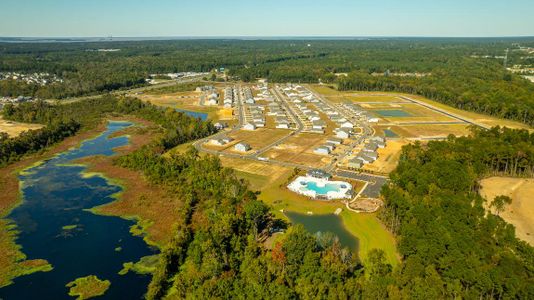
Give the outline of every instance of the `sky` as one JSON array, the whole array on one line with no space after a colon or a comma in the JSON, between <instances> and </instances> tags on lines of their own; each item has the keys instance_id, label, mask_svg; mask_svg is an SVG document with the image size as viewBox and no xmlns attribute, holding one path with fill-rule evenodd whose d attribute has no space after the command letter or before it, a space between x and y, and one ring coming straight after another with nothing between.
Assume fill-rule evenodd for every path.
<instances>
[{"instance_id":1,"label":"sky","mask_svg":"<svg viewBox=\"0 0 534 300\"><path fill-rule=\"evenodd\" d=\"M45 0L0 0L0 36L7 37L100 37L104 36L129 37L175 37L264 36L451 36L457 37L516 36L534 36L534 0L443 0L439 1L427 0L236 0Z\"/></svg>"}]
</instances>

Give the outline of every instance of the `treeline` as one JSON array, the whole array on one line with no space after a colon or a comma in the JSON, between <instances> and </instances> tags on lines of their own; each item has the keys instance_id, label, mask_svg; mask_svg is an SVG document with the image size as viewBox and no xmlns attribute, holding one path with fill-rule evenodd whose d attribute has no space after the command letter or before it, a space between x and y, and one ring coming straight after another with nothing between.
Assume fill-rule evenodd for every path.
<instances>
[{"instance_id":1,"label":"treeline","mask_svg":"<svg viewBox=\"0 0 534 300\"><path fill-rule=\"evenodd\" d=\"M111 96L107 96L65 104L52 104L42 101L24 103L17 105L7 104L3 110L3 119L29 123L37 123L46 125L44 129L29 131L16 138L8 139L4 138L0 141L2 149L0 161L11 162L26 153L32 152L58 142L71 135L81 128L91 128L99 124L103 117L117 115L131 115L154 122L162 127L164 132L157 140L161 151L167 150L177 145L215 133L215 129L209 121L205 122L169 108L165 109L133 98L119 98Z\"/></svg>"},{"instance_id":2,"label":"treeline","mask_svg":"<svg viewBox=\"0 0 534 300\"><path fill-rule=\"evenodd\" d=\"M145 84L144 80L149 74L188 71L206 72L223 67L234 77L246 81L251 81L259 77L268 79L273 82L316 82L320 79L324 82L334 82L334 73L362 72L367 73L383 72L402 73L410 72L433 73L440 69L447 69L451 60L480 55L502 56L507 48L515 48L510 45L516 43L526 46L534 44L532 38L498 39L392 39L381 40L279 40L273 41L207 40L150 41L79 43L0 43L0 71L29 73L38 72L48 72L62 78L65 82L44 86L31 86L18 82L0 83L0 95L17 96L21 94L46 98L61 98L105 92ZM475 64L463 66L473 77L478 77L479 68L475 65L502 66L502 61L494 59L477 59ZM512 51L510 57L510 64L521 63L519 55ZM115 52L87 51L102 48L121 49Z\"/></svg>"},{"instance_id":3,"label":"treeline","mask_svg":"<svg viewBox=\"0 0 534 300\"><path fill-rule=\"evenodd\" d=\"M446 67L441 67L433 70L431 75L419 78L413 77L387 76L375 76L362 72L355 72L346 77L341 77L338 82L338 90L389 91L417 94L464 110L472 111L526 123L534 126L534 84L519 76L507 73L500 64L488 63L483 64L473 58L464 58L450 61Z\"/></svg>"},{"instance_id":4,"label":"treeline","mask_svg":"<svg viewBox=\"0 0 534 300\"><path fill-rule=\"evenodd\" d=\"M534 249L524 242L517 240L512 226L499 217L485 211L483 205L484 201L478 193L480 179L495 172L511 175L532 175L534 170L534 135L525 131L494 128L488 131L482 130L475 131L472 137L451 138L441 142L429 142L427 146L416 144L404 146L399 166L391 176L392 184L383 189L386 206L380 217L397 236L399 251L404 262L393 276L394 285L405 298L443 299L448 298L483 299L532 299L534 295ZM391 298L396 295L388 293Z\"/></svg>"},{"instance_id":5,"label":"treeline","mask_svg":"<svg viewBox=\"0 0 534 300\"><path fill-rule=\"evenodd\" d=\"M64 139L75 134L80 128L80 124L73 120L66 122L61 121L49 126L35 130L29 130L22 133L17 137L10 138L6 133L0 133L0 168L18 160L23 156L30 153L35 153Z\"/></svg>"}]
</instances>

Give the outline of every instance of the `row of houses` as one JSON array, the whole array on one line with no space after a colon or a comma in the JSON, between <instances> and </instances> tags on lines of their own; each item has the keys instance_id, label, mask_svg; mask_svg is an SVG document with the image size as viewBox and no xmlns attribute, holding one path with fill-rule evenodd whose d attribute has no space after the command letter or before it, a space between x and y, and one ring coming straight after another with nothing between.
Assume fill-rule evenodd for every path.
<instances>
[{"instance_id":1,"label":"row of houses","mask_svg":"<svg viewBox=\"0 0 534 300\"><path fill-rule=\"evenodd\" d=\"M54 83L61 83L65 81L54 74L44 73L35 73L27 74L15 72L0 72L0 80L9 80L20 81L24 82L28 84L36 84L41 86L45 86Z\"/></svg>"},{"instance_id":2,"label":"row of houses","mask_svg":"<svg viewBox=\"0 0 534 300\"><path fill-rule=\"evenodd\" d=\"M236 88L230 87L226 87L224 91L224 98L223 102L224 108L232 108L235 104L236 99L237 101L238 95L238 89Z\"/></svg>"},{"instance_id":3,"label":"row of houses","mask_svg":"<svg viewBox=\"0 0 534 300\"><path fill-rule=\"evenodd\" d=\"M268 104L268 108L269 110L268 115L273 116L275 119L275 124L276 128L281 129L289 129L291 124L290 120L289 120L287 112L282 107L279 103L273 102Z\"/></svg>"},{"instance_id":4,"label":"row of houses","mask_svg":"<svg viewBox=\"0 0 534 300\"><path fill-rule=\"evenodd\" d=\"M343 140L335 137L331 137L327 139L326 143L314 149L314 153L316 154L323 155L328 155L334 151L338 146L342 144Z\"/></svg>"},{"instance_id":5,"label":"row of houses","mask_svg":"<svg viewBox=\"0 0 534 300\"><path fill-rule=\"evenodd\" d=\"M380 148L386 148L386 139L383 137L376 136L372 137L356 156L348 161L348 168L360 169L366 164L372 163L378 159L378 155L377 150Z\"/></svg>"},{"instance_id":6,"label":"row of houses","mask_svg":"<svg viewBox=\"0 0 534 300\"><path fill-rule=\"evenodd\" d=\"M17 97L0 97L0 102L1 104L14 103L12 104L18 103L29 102L35 100L31 97L27 96L19 96Z\"/></svg>"},{"instance_id":7,"label":"row of houses","mask_svg":"<svg viewBox=\"0 0 534 300\"><path fill-rule=\"evenodd\" d=\"M217 146L224 146L234 142L234 139L230 137L222 137L218 138L210 139L209 143L212 145ZM251 150L251 146L247 143L243 142L238 143L234 145L234 150L238 152L247 152Z\"/></svg>"},{"instance_id":8,"label":"row of houses","mask_svg":"<svg viewBox=\"0 0 534 300\"><path fill-rule=\"evenodd\" d=\"M203 105L212 106L218 105L219 103L219 94L217 90L214 86L208 85L207 86L197 87L196 90L197 92L201 92L200 101Z\"/></svg>"},{"instance_id":9,"label":"row of houses","mask_svg":"<svg viewBox=\"0 0 534 300\"><path fill-rule=\"evenodd\" d=\"M342 104L343 108L350 112L351 115L355 116L359 119L363 121L365 121L369 123L375 123L379 122L379 118L375 116L369 112L364 110L361 106L355 103L349 102Z\"/></svg>"}]
</instances>

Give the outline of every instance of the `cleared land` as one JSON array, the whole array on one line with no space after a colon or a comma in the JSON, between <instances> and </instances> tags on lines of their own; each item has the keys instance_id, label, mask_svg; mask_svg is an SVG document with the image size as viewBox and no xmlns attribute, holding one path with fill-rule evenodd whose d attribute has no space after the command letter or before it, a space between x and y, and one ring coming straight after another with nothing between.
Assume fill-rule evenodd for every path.
<instances>
[{"instance_id":1,"label":"cleared land","mask_svg":"<svg viewBox=\"0 0 534 300\"><path fill-rule=\"evenodd\" d=\"M516 227L516 236L534 246L534 196L534 179L515 178L503 177L491 177L481 181L482 188L480 194L490 203L496 196L503 195L511 197L513 201L511 205L506 206L505 211L499 214L501 217Z\"/></svg>"},{"instance_id":2,"label":"cleared land","mask_svg":"<svg viewBox=\"0 0 534 300\"><path fill-rule=\"evenodd\" d=\"M0 116L0 133L4 132L6 133L11 137L15 137L19 135L23 132L28 130L32 130L39 129L43 127L43 125L37 124L22 123L5 120L3 119L1 115Z\"/></svg>"},{"instance_id":3,"label":"cleared land","mask_svg":"<svg viewBox=\"0 0 534 300\"><path fill-rule=\"evenodd\" d=\"M404 141L388 141L386 147L382 149L378 149L378 159L371 164L367 164L362 168L365 170L381 173L390 173L397 167L400 157L402 147L408 143Z\"/></svg>"},{"instance_id":4,"label":"cleared land","mask_svg":"<svg viewBox=\"0 0 534 300\"><path fill-rule=\"evenodd\" d=\"M313 153L314 149L324 143L328 136L316 134L300 133L287 139L284 143L274 147L264 154L263 156L280 161L301 164L318 168L323 166L331 161L332 157L320 155Z\"/></svg>"},{"instance_id":5,"label":"cleared land","mask_svg":"<svg viewBox=\"0 0 534 300\"><path fill-rule=\"evenodd\" d=\"M227 115L223 113L221 115L219 112L219 107L211 106L206 106L200 105L200 98L201 92L189 91L187 92L179 92L163 94L146 94L136 95L134 96L144 101L146 101L158 106L166 107L204 113L207 113L209 118L213 120L218 120Z\"/></svg>"},{"instance_id":6,"label":"cleared land","mask_svg":"<svg viewBox=\"0 0 534 300\"><path fill-rule=\"evenodd\" d=\"M289 130L278 130L266 128L262 128L252 131L238 130L227 135L235 140L233 142L217 149L226 149L223 151L230 152L235 152L233 146L239 142L243 142L247 143L252 147L251 151L256 151L269 145L289 134ZM204 146L211 147L208 143Z\"/></svg>"},{"instance_id":7,"label":"cleared land","mask_svg":"<svg viewBox=\"0 0 534 300\"><path fill-rule=\"evenodd\" d=\"M317 85L309 85L313 90L334 102L340 102L348 100L356 102L388 102L384 99L390 98L390 103L399 100L398 96L405 96L415 100L417 100L454 114L470 119L475 122L489 126L504 126L512 128L528 129L533 130L528 125L518 122L489 116L477 113L461 110L436 101L431 100L421 96L415 95L391 92L369 92L353 91L341 92L327 86ZM376 101L366 101L370 99L381 99ZM361 99L366 99L365 101Z\"/></svg>"}]
</instances>

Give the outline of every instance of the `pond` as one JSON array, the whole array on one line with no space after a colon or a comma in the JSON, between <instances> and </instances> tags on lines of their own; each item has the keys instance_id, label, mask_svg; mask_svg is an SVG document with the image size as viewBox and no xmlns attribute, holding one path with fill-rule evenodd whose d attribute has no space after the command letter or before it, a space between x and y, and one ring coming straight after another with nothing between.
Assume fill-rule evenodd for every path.
<instances>
[{"instance_id":1,"label":"pond","mask_svg":"<svg viewBox=\"0 0 534 300\"><path fill-rule=\"evenodd\" d=\"M398 135L393 131L389 129L385 129L383 130L385 137L394 138L398 137Z\"/></svg>"},{"instance_id":2,"label":"pond","mask_svg":"<svg viewBox=\"0 0 534 300\"><path fill-rule=\"evenodd\" d=\"M380 115L378 116L385 117L410 117L411 115L411 114L403 110L377 110L374 112Z\"/></svg>"},{"instance_id":3,"label":"pond","mask_svg":"<svg viewBox=\"0 0 534 300\"><path fill-rule=\"evenodd\" d=\"M14 279L14 284L0 289L0 299L72 299L65 285L76 278L94 275L103 280L111 280L111 286L102 299L140 299L146 291L150 277L135 274L131 272L123 276L118 275L124 262L137 262L142 256L153 255L157 251L148 246L141 237L132 236L128 229L135 223L121 218L96 215L86 210L96 206L114 201L114 195L121 191L121 187L112 184L101 176L84 174L85 166L71 164L73 160L94 155L113 155L113 148L128 144L129 140L126 136L110 138L111 134L132 125L126 122L109 122L106 131L97 137L83 142L79 148L69 150L26 170L19 175L22 185L23 203L7 217L15 222L20 232L17 242L29 259L45 258L54 268L51 272L40 272Z\"/></svg>"},{"instance_id":4,"label":"pond","mask_svg":"<svg viewBox=\"0 0 534 300\"><path fill-rule=\"evenodd\" d=\"M306 230L313 234L331 232L337 236L342 246L347 247L357 253L359 245L358 239L349 232L344 226L341 217L333 214L321 215L309 215L292 212L285 212L284 214L288 217L293 224L302 224Z\"/></svg>"},{"instance_id":5,"label":"pond","mask_svg":"<svg viewBox=\"0 0 534 300\"><path fill-rule=\"evenodd\" d=\"M204 121L207 120L208 114L206 113L192 111L180 109L175 109L176 111L185 113L185 114L195 118L199 118Z\"/></svg>"}]
</instances>

